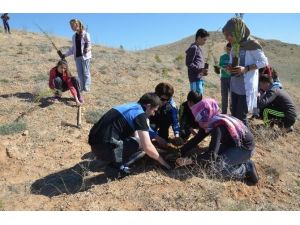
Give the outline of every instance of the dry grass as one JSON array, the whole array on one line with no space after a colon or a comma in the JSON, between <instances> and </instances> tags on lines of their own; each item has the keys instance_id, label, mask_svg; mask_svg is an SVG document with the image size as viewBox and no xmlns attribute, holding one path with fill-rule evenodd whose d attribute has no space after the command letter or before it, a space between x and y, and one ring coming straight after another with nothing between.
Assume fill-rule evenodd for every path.
<instances>
[{"instance_id":1,"label":"dry grass","mask_svg":"<svg viewBox=\"0 0 300 225\"><path fill-rule=\"evenodd\" d=\"M260 127L255 127L256 153L254 157L261 179L259 186L251 187L241 182L219 178L215 172L215 168L204 167L197 164L193 167L181 168L166 172L146 160L141 162L138 173L120 180L106 182L103 170L95 171L88 166L83 167L81 157L91 149L86 140L93 123L97 122L102 114L114 105L138 100L143 93L154 90L158 82L170 82L175 88L174 100L179 104L185 100L189 89L189 84L184 63L185 50L193 41L194 37L188 38L176 43L140 52L129 52L93 45L92 80L92 92L83 95L86 103L83 107L83 121L81 130L76 129L71 125L76 125L76 106L68 91L63 94L65 100L56 104L40 105L51 94L47 86L47 73L55 65L58 58L55 51L48 48L45 38L37 34L14 31L9 40L12 47L8 49L0 45L0 59L6 63L0 65L0 73L8 75L0 80L0 123L5 124L21 116L26 122L28 135L19 134L0 136L0 143L11 152L4 166L0 167L1 200L7 210L185 210L299 210L299 140L300 128L297 124L295 133L283 136L279 133ZM299 83L296 77L291 85L288 80L298 72L299 46L286 46L280 43L265 40L265 48L269 58L280 69L281 79L300 109L299 90ZM56 187L61 191L55 197L49 198L43 194L31 194L30 187L37 181L56 182ZM205 54L214 53L210 58L212 66L214 58L222 53L225 43L224 38L218 33L212 33L210 37L214 39L214 44L210 45L210 39L204 50ZM219 77L215 75L211 66L204 95L220 99L220 84ZM56 44L66 50L70 45L70 40L54 38ZM68 58L72 74L76 74L74 59ZM4 43L8 41L7 36L1 35L0 41Z\"/></svg>"}]
</instances>

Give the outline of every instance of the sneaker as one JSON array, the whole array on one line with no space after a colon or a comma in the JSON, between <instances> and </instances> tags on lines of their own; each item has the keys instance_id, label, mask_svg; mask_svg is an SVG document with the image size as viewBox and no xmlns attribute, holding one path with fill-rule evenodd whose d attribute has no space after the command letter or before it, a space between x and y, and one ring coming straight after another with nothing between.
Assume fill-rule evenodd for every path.
<instances>
[{"instance_id":1,"label":"sneaker","mask_svg":"<svg viewBox=\"0 0 300 225\"><path fill-rule=\"evenodd\" d=\"M250 161L246 163L246 169L247 167L246 175L246 179L252 183L253 184L257 184L260 178L259 177L258 173L256 169L256 167L253 161L250 160Z\"/></svg>"},{"instance_id":2,"label":"sneaker","mask_svg":"<svg viewBox=\"0 0 300 225\"><path fill-rule=\"evenodd\" d=\"M128 166L122 165L121 165L119 169L119 174L118 179L123 178L131 174L130 168Z\"/></svg>"}]
</instances>

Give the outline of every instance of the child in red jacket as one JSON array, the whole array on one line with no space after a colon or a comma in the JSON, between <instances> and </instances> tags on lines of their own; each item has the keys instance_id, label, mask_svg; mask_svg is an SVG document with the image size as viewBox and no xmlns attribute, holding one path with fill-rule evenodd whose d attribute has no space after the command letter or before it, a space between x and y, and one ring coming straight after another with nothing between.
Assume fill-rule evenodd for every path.
<instances>
[{"instance_id":1,"label":"child in red jacket","mask_svg":"<svg viewBox=\"0 0 300 225\"><path fill-rule=\"evenodd\" d=\"M74 98L76 102L77 106L79 106L83 104L83 99L81 95L80 94L80 89L79 82L77 78L72 76L68 68L68 65L66 60L61 60L56 64L58 65L50 70L49 84L49 88L51 89L55 89L55 98L58 99L61 97L62 93L66 91L66 90L70 90L70 91Z\"/></svg>"}]
</instances>

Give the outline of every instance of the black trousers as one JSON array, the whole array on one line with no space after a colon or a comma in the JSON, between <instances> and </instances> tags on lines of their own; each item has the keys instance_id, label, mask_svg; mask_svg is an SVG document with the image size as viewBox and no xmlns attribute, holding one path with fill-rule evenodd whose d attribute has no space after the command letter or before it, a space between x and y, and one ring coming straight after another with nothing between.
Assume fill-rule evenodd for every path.
<instances>
[{"instance_id":1,"label":"black trousers","mask_svg":"<svg viewBox=\"0 0 300 225\"><path fill-rule=\"evenodd\" d=\"M159 136L166 140L168 140L169 134L169 129L172 123L172 118L170 114L168 113L164 114L156 115L155 116L150 118L150 125L153 130L157 131Z\"/></svg>"},{"instance_id":2,"label":"black trousers","mask_svg":"<svg viewBox=\"0 0 300 225\"><path fill-rule=\"evenodd\" d=\"M237 118L243 122L248 128L249 126L247 117L248 109L246 97L246 95L239 95L233 92L231 93L232 109L232 116L236 117Z\"/></svg>"},{"instance_id":3,"label":"black trousers","mask_svg":"<svg viewBox=\"0 0 300 225\"><path fill-rule=\"evenodd\" d=\"M3 21L4 28L6 33L9 32L10 34L10 27L7 21Z\"/></svg>"},{"instance_id":4,"label":"black trousers","mask_svg":"<svg viewBox=\"0 0 300 225\"><path fill-rule=\"evenodd\" d=\"M67 83L59 77L56 77L54 80L55 89L57 89L63 92L67 91L69 89ZM71 81L73 85L76 90L78 99L80 99L81 95L80 94L80 86L78 78L74 77L71 77Z\"/></svg>"},{"instance_id":5,"label":"black trousers","mask_svg":"<svg viewBox=\"0 0 300 225\"><path fill-rule=\"evenodd\" d=\"M91 148L92 152L96 155L97 159L99 159L108 163L113 163L117 165L121 165L129 161L131 157L131 156L140 151L139 144L135 138L131 137L130 137L123 140L118 140L114 138L113 138L108 142L91 145Z\"/></svg>"}]
</instances>

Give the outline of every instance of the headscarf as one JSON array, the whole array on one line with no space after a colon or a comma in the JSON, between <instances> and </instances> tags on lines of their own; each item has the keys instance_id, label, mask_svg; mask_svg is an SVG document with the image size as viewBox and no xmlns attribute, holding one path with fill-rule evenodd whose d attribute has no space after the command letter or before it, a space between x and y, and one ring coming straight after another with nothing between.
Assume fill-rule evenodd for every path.
<instances>
[{"instance_id":1,"label":"headscarf","mask_svg":"<svg viewBox=\"0 0 300 225\"><path fill-rule=\"evenodd\" d=\"M229 20L223 28L223 32L225 31L229 33L230 35L235 36L233 35L238 23L241 25L237 31L235 32L239 32L241 34L240 47L241 50L253 50L262 49L262 47L258 42L258 41L250 37L250 31L249 29L241 18L233 18Z\"/></svg>"},{"instance_id":2,"label":"headscarf","mask_svg":"<svg viewBox=\"0 0 300 225\"><path fill-rule=\"evenodd\" d=\"M241 121L234 117L220 113L219 107L216 100L210 98L206 98L191 107L192 112L195 118L195 121L198 122L200 127L204 129L207 134L214 128L221 125L224 125L237 145L238 146L242 146L242 139L247 131L247 127Z\"/></svg>"}]
</instances>

